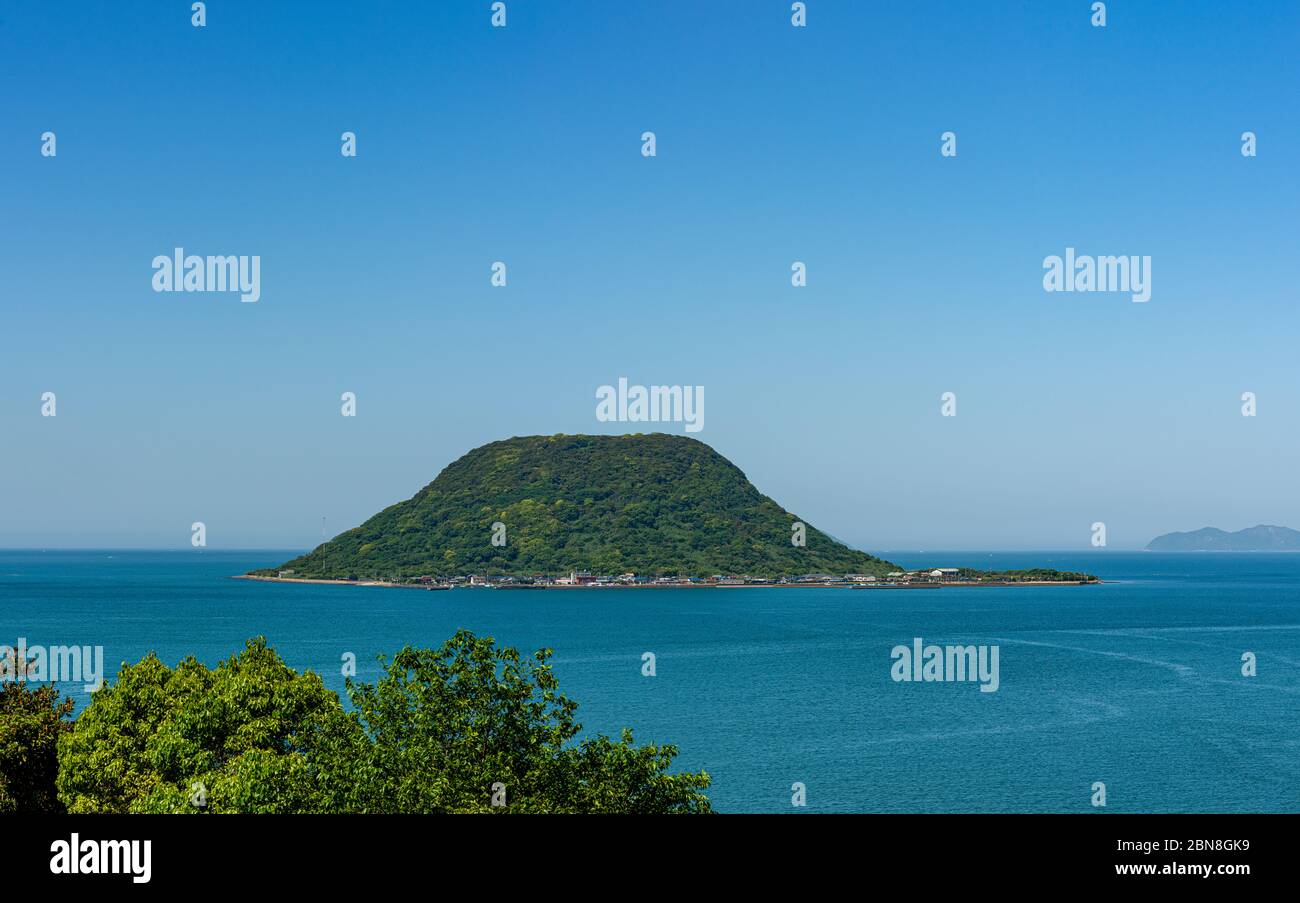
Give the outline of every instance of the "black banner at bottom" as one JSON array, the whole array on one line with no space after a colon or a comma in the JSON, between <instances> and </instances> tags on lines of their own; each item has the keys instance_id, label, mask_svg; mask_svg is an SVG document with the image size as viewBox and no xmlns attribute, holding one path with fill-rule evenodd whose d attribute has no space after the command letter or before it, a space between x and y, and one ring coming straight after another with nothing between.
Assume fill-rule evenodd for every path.
<instances>
[{"instance_id":1,"label":"black banner at bottom","mask_svg":"<svg viewBox=\"0 0 1300 903\"><path fill-rule=\"evenodd\" d=\"M255 887L334 892L352 888L378 889L405 878L415 880L453 873L490 878L498 888L576 881L657 874L660 881L677 869L704 869L722 885L799 871L839 878L921 881L926 888L985 886L993 878L1001 889L1107 884L1184 890L1193 883L1228 892L1258 878L1276 883L1288 876L1300 815L818 815L666 817L444 816L117 816L11 817L9 837L0 847L0 864L11 887L32 885L116 887L119 891L149 893L157 889L214 890Z\"/></svg>"}]
</instances>

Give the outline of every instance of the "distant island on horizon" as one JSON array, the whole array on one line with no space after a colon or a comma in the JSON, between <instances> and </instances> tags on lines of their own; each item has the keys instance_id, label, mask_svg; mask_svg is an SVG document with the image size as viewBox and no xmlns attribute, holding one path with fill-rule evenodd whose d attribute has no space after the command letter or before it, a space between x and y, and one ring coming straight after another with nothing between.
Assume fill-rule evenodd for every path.
<instances>
[{"instance_id":1,"label":"distant island on horizon","mask_svg":"<svg viewBox=\"0 0 1300 903\"><path fill-rule=\"evenodd\" d=\"M355 528L278 567L250 572L249 578L325 582L366 582L387 585L713 585L836 584L947 585L1096 582L1096 577L1041 568L993 573L961 568L906 569L835 540L758 491L739 468L709 446L690 437L655 433L622 435L565 435L518 437L485 444L454 461L409 500L392 505Z\"/></svg>"},{"instance_id":2,"label":"distant island on horizon","mask_svg":"<svg viewBox=\"0 0 1300 903\"><path fill-rule=\"evenodd\" d=\"M1166 533L1153 539L1145 548L1150 551L1300 551L1300 532L1286 527L1267 525L1259 525L1230 533L1215 527L1206 527L1194 531Z\"/></svg>"}]
</instances>

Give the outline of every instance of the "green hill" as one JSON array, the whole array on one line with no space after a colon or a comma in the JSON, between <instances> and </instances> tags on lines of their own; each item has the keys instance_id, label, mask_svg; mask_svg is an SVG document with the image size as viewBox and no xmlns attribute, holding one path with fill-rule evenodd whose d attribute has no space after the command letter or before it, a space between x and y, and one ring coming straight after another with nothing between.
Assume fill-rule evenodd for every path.
<instances>
[{"instance_id":1,"label":"green hill","mask_svg":"<svg viewBox=\"0 0 1300 903\"><path fill-rule=\"evenodd\" d=\"M412 498L381 511L360 526L283 565L298 578L449 576L470 574L559 575L575 570L598 574L782 576L812 573L885 575L897 566L846 546L808 525L804 547L791 544L792 523L803 520L760 493L732 463L696 439L662 434L618 436L522 436L481 446L451 464ZM505 524L506 545L491 545L493 522Z\"/></svg>"}]
</instances>

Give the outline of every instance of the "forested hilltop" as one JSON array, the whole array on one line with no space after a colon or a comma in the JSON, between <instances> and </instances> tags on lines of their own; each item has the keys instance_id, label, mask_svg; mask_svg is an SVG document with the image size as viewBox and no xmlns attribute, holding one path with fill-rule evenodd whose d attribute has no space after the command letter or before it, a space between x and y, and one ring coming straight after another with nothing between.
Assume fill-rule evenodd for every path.
<instances>
[{"instance_id":1,"label":"forested hilltop","mask_svg":"<svg viewBox=\"0 0 1300 903\"><path fill-rule=\"evenodd\" d=\"M803 547L792 544L792 526L805 521L759 492L735 465L698 440L661 433L617 436L563 435L512 438L478 447L451 464L411 499L394 505L308 553L262 575L291 569L295 578L407 578L420 575L449 576L475 573L526 576L584 571L601 574L786 576L814 573L883 575L899 569L893 564L850 548L807 524ZM492 545L495 523L498 538L504 529L504 545Z\"/></svg>"}]
</instances>

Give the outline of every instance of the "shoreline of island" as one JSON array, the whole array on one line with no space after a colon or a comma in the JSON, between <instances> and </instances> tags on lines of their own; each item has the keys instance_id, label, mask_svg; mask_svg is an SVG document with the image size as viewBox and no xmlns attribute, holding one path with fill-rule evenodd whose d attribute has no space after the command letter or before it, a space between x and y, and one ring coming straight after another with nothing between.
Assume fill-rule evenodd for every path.
<instances>
[{"instance_id":1,"label":"shoreline of island","mask_svg":"<svg viewBox=\"0 0 1300 903\"><path fill-rule=\"evenodd\" d=\"M802 581L727 582L702 580L634 583L533 583L511 582L415 583L356 579L279 577L252 574L230 575L229 579L288 584L391 588L433 591L445 591L453 589L534 590L637 589L748 589L771 588L800 589L821 588L864 590L972 588L1007 587L1084 586L1104 583L1098 578L1075 580L995 580L938 582L920 581L892 582Z\"/></svg>"}]
</instances>

